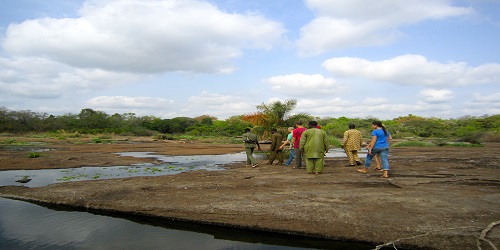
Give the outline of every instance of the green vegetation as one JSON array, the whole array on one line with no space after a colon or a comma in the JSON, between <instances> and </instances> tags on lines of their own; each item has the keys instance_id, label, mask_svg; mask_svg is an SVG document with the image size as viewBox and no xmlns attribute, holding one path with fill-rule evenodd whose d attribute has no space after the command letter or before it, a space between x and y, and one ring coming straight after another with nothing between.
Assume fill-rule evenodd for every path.
<instances>
[{"instance_id":1,"label":"green vegetation","mask_svg":"<svg viewBox=\"0 0 500 250\"><path fill-rule=\"evenodd\" d=\"M137 117L134 113L115 114L110 115L103 112L90 109L82 109L79 114L66 114L57 116L29 111L12 111L0 106L0 133L13 137L17 134L31 134L35 138L54 138L64 140L70 138L89 137L92 143L99 143L112 142L112 135L127 136L150 136L154 139L161 140L175 140L198 141L220 143L240 143L239 137L247 126L263 140L269 140L269 130L274 127L286 137L287 127L292 126L294 122L300 120L306 123L310 120L316 120L327 133L333 146L340 146L340 140L349 123L354 123L368 141L371 129L371 122L378 119L370 116L366 118L328 117L323 118L313 117L306 113L290 115L291 111L295 108L297 101L293 100L279 101L257 105L254 113L231 117L225 120L219 120L215 117L204 115L192 118L188 117L177 117L170 119L163 119L152 116ZM483 116L479 117L466 116L454 119L426 118L410 114L389 120L381 120L393 137L395 143L399 141L407 141L411 144L395 144L395 146L429 146L436 145L440 146L455 145L466 146L477 145L483 142L500 142L500 115ZM0 142L0 145L18 145L17 139L8 139ZM84 143L81 141L73 143Z\"/></svg>"},{"instance_id":2,"label":"green vegetation","mask_svg":"<svg viewBox=\"0 0 500 250\"><path fill-rule=\"evenodd\" d=\"M38 152L31 152L29 153L28 154L28 158L37 158L41 157L41 154Z\"/></svg>"}]
</instances>

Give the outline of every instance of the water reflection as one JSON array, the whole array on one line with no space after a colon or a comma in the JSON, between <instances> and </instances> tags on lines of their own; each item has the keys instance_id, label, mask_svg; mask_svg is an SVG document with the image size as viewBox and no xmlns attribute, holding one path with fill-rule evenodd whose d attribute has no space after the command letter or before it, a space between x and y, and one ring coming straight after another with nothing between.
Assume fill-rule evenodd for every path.
<instances>
[{"instance_id":1,"label":"water reflection","mask_svg":"<svg viewBox=\"0 0 500 250\"><path fill-rule=\"evenodd\" d=\"M301 237L234 229L171 221L154 218L134 217L114 217L79 211L73 211L58 207L47 207L25 202L0 198L0 249L311 249L369 249L373 246L362 244L339 242Z\"/></svg>"}]
</instances>

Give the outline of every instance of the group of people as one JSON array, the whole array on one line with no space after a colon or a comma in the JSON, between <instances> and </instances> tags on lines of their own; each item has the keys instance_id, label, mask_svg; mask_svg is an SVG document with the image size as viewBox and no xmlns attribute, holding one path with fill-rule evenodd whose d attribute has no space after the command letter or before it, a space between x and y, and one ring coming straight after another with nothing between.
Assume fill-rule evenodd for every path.
<instances>
[{"instance_id":1,"label":"group of people","mask_svg":"<svg viewBox=\"0 0 500 250\"><path fill-rule=\"evenodd\" d=\"M324 158L329 149L329 143L326 132L319 127L316 121L310 121L306 129L300 121L295 123L293 127L288 127L288 134L286 140L283 140L283 136L275 129L271 129L271 139L270 154L268 164L272 164L276 160L281 164L289 166L295 158L295 166L292 168L306 168L306 172L310 174L321 174L324 167ZM371 141L366 147L368 151L363 168L356 170L361 173L367 173L367 169L370 168L371 162L375 157L376 165L376 170L384 172L382 177L388 178L389 166L388 158L390 134L380 121L372 121ZM344 150L350 164L346 166L358 166L362 164L358 154L363 145L361 132L357 130L354 124L349 124L349 129L345 131L341 146ZM247 164L255 168L259 165L253 154L256 147L261 150L257 135L251 133L248 127L243 135L247 160ZM289 157L285 163L283 157L283 149L289 144L290 153Z\"/></svg>"}]
</instances>

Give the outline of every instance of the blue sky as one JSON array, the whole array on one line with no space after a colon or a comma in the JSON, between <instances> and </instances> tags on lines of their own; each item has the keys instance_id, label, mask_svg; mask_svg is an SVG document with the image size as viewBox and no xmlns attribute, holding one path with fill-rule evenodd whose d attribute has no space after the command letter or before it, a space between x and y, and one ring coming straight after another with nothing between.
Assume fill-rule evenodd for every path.
<instances>
[{"instance_id":1,"label":"blue sky","mask_svg":"<svg viewBox=\"0 0 500 250\"><path fill-rule=\"evenodd\" d=\"M111 114L134 113L139 116L150 115L163 118L209 115L224 119L231 116L256 112L256 105L295 98L299 103L293 113L305 112L318 117L338 117L390 119L411 114L426 117L452 118L500 114L500 0L389 0L373 2L364 0L206 0L27 0L5 1L0 2L0 106L13 110L27 110L57 115L69 113L77 114L86 107Z\"/></svg>"}]
</instances>

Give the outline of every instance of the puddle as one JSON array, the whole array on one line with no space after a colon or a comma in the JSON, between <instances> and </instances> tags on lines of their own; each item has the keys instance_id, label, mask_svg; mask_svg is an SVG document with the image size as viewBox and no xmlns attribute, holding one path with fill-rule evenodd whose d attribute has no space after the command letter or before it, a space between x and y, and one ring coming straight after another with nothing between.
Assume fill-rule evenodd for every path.
<instances>
[{"instance_id":1,"label":"puddle","mask_svg":"<svg viewBox=\"0 0 500 250\"><path fill-rule=\"evenodd\" d=\"M184 172L198 170L217 171L224 170L224 165L239 162L243 162L247 159L244 152L238 153L218 155L169 156L165 155L154 154L150 152L127 152L125 153L117 153L121 156L130 156L138 158L153 158L157 159L156 163L139 164L128 166L96 167L87 167L64 169L23 170L18 170L0 171L0 186L6 186L13 185L31 187L38 187L60 182L104 179L123 178L141 176L152 176L178 174ZM327 157L344 157L345 153L340 149L332 149L327 155ZM266 160L267 154L254 154L258 160ZM26 183L15 182L24 178L32 179ZM360 152L360 157L367 153Z\"/></svg>"}]
</instances>

